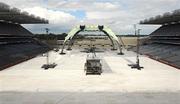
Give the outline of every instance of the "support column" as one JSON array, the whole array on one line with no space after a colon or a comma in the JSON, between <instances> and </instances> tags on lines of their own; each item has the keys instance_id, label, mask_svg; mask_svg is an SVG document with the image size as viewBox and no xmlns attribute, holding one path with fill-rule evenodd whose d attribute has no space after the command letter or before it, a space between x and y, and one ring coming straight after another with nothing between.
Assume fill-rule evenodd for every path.
<instances>
[{"instance_id":1,"label":"support column","mask_svg":"<svg viewBox=\"0 0 180 104\"><path fill-rule=\"evenodd\" d=\"M66 44L66 42L64 42L62 47L60 55L61 54L62 55L67 54L63 52L64 50L64 48Z\"/></svg>"}]
</instances>

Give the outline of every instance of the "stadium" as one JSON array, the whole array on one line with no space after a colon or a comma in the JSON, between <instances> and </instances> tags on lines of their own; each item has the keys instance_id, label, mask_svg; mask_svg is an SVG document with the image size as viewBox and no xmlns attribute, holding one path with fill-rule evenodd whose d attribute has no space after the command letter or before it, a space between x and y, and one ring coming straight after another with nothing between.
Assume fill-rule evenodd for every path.
<instances>
[{"instance_id":1,"label":"stadium","mask_svg":"<svg viewBox=\"0 0 180 104\"><path fill-rule=\"evenodd\" d=\"M74 26L66 33L59 35L50 33L50 28L44 28L43 25L49 25L49 20L29 13L2 2L0 2L0 104L172 104L179 104L180 100L180 28L180 10L176 10L143 20L139 20L138 24L142 26L147 25L161 25L154 31L147 35L141 35L140 33L141 29L137 29L134 24L135 33L129 36L123 35L117 35L109 26L98 24L82 24ZM42 35L35 35L23 25L33 25L42 26L46 32Z\"/></svg>"}]
</instances>

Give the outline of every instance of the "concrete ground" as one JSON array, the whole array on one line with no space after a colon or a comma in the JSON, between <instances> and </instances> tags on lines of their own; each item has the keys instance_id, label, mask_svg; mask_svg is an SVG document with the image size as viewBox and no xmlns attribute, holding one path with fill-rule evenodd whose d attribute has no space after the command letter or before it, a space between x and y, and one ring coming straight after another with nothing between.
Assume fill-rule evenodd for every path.
<instances>
[{"instance_id":1,"label":"concrete ground","mask_svg":"<svg viewBox=\"0 0 180 104\"><path fill-rule=\"evenodd\" d=\"M84 68L84 64L86 59L87 53L81 52L84 49L74 49L71 51L64 51L68 54L64 55L59 55L59 53L54 52L50 52L50 62L54 62L59 65L53 69L45 70L40 67L46 62L46 58L42 56L38 56L30 60L9 68L2 71L0 71L0 104L180 104L180 70L156 61L144 56L140 56L140 64L145 68L141 70L132 69L127 65L134 63L136 58L134 52L125 51L125 55L121 56L117 55L117 51L112 51L104 49L104 52L96 54L102 59L103 73L100 75L85 75Z\"/></svg>"}]
</instances>

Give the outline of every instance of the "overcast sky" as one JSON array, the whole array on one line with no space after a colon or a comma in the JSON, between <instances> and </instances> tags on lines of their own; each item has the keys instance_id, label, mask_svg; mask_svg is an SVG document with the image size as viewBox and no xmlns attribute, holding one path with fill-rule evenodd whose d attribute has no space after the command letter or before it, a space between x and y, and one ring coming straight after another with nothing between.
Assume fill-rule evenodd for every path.
<instances>
[{"instance_id":1,"label":"overcast sky","mask_svg":"<svg viewBox=\"0 0 180 104\"><path fill-rule=\"evenodd\" d=\"M68 32L73 27L80 24L97 24L106 25L110 27L116 34L132 34L134 30L133 29L133 24L135 24L139 23L139 21L149 17L158 15L163 13L172 11L176 9L180 9L180 0L0 0L0 1L28 12L44 18L48 19L50 23L47 25L25 25L25 27L35 33L42 33L44 32L44 28L46 27L50 28L52 34L53 33L57 33ZM137 26L142 29L142 33L144 34L148 34L152 32L154 30L160 26L146 26L142 25L144 26Z\"/></svg>"}]
</instances>

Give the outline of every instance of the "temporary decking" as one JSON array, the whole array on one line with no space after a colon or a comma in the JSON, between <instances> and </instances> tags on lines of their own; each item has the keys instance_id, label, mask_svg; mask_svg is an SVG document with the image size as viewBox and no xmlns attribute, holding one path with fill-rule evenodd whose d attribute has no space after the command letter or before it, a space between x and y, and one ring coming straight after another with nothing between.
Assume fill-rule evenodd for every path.
<instances>
[{"instance_id":1,"label":"temporary decking","mask_svg":"<svg viewBox=\"0 0 180 104\"><path fill-rule=\"evenodd\" d=\"M46 58L42 56L39 56L30 60L9 68L0 72L0 104L168 104L172 103L175 104L179 104L180 100L180 70L156 61L144 56L140 56L140 64L145 68L140 71L140 70L131 69L127 64L135 63L135 53L127 51L124 51L126 55L119 56L113 51L107 50L103 53L95 53L102 58L103 73L100 75L85 75L84 68L84 64L86 59L87 53L79 52L83 49L73 49L72 51L66 52L66 55L58 55L60 53L50 52L50 61L55 63L59 65L53 69L45 70L40 67L46 62Z\"/></svg>"}]
</instances>

